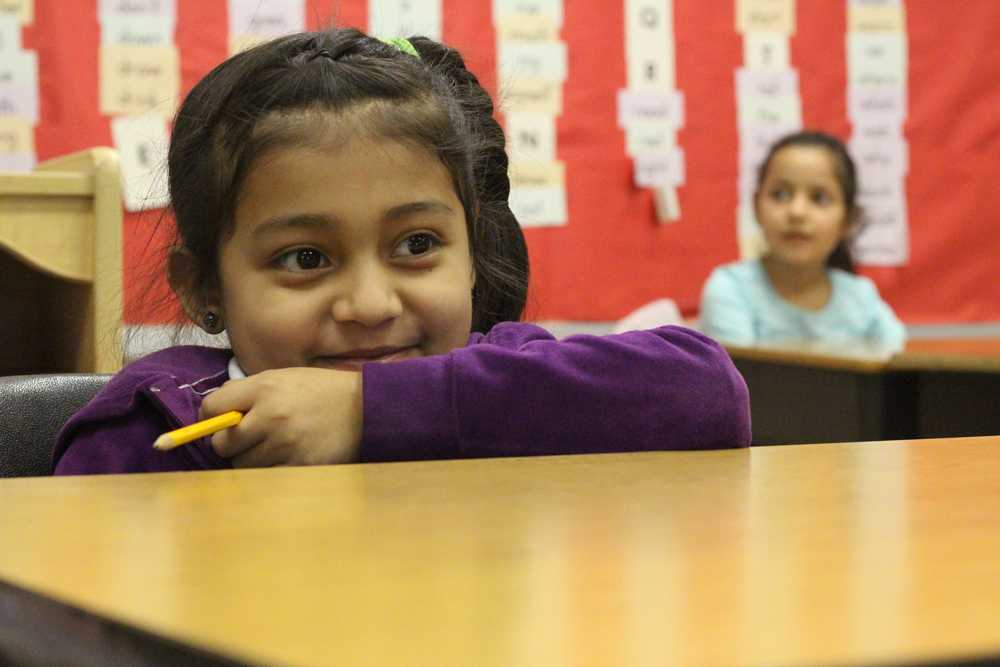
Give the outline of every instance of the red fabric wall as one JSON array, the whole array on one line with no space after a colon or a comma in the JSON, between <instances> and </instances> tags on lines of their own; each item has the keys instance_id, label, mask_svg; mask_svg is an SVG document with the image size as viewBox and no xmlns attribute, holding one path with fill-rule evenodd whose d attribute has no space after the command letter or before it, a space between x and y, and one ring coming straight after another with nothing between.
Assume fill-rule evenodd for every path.
<instances>
[{"instance_id":1,"label":"red fabric wall","mask_svg":"<svg viewBox=\"0 0 1000 667\"><path fill-rule=\"evenodd\" d=\"M564 112L558 121L558 155L567 162L568 226L527 230L533 271L528 316L534 319L611 320L654 298L670 296L689 314L695 313L701 284L715 265L736 259L737 138L734 70L742 63L742 41L735 29L733 1L675 0L677 85L685 93L687 124L677 135L687 159L687 183L679 191L683 219L671 225L657 225L650 192L634 189L622 131L616 127L616 91L625 85L623 1L566 0L563 39L569 43L569 78L564 87ZM909 59L909 115L905 128L912 158L907 183L911 239L911 263L901 268L864 269L903 318L910 323L1000 320L1000 281L993 256L1000 250L1000 187L993 184L1000 167L1000 4L994 0L964 0L960 5L932 0L907 0ZM24 48L39 52L42 120L35 133L39 160L95 145L111 145L109 118L98 112L98 28L96 0L36 0L35 22L24 30ZM847 137L845 39L845 3L798 2L797 31L791 42L791 65L799 70L804 124ZM221 0L179 0L176 39L181 51L182 93L227 54L226 3ZM161 317L146 308L149 280L170 223L157 211L125 215L126 320L151 323ZM444 0L444 39L459 48L490 90L496 90L495 44L490 0ZM330 24L366 26L366 0L307 0L309 28Z\"/></svg>"}]
</instances>

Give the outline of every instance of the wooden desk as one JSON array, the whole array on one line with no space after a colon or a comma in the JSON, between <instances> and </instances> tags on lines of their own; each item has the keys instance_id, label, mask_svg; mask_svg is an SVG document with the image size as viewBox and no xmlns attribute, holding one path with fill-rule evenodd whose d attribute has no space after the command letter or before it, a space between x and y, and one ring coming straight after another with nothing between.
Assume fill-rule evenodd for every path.
<instances>
[{"instance_id":1,"label":"wooden desk","mask_svg":"<svg viewBox=\"0 0 1000 667\"><path fill-rule=\"evenodd\" d=\"M859 346L848 351L815 344L746 347L726 346L750 386L755 444L772 444L1000 434L1000 410L996 409L1000 392L1000 339L911 340L903 352L894 354L872 347Z\"/></svg>"},{"instance_id":2,"label":"wooden desk","mask_svg":"<svg viewBox=\"0 0 1000 667\"><path fill-rule=\"evenodd\" d=\"M1000 655L1000 437L756 448L745 450L486 460L152 475L0 480L0 582L0 656L27 648L49 655L92 656L96 665L122 657L174 664L223 664L225 659L272 665L842 665L944 662Z\"/></svg>"}]
</instances>

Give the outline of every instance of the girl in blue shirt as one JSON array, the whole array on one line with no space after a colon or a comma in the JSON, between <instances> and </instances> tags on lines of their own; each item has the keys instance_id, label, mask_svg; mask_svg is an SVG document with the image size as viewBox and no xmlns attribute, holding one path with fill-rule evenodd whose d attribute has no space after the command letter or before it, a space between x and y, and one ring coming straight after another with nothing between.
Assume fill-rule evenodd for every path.
<instances>
[{"instance_id":1,"label":"girl in blue shirt","mask_svg":"<svg viewBox=\"0 0 1000 667\"><path fill-rule=\"evenodd\" d=\"M772 147L760 168L754 206L768 249L761 259L728 264L715 269L704 287L701 304L701 329L721 341L739 345L810 341L843 344L866 342L891 350L901 349L905 342L905 329L869 279L855 275L848 245L857 227L861 212L857 202L856 168L844 145L834 137L818 132L801 132L784 137Z\"/></svg>"}]
</instances>

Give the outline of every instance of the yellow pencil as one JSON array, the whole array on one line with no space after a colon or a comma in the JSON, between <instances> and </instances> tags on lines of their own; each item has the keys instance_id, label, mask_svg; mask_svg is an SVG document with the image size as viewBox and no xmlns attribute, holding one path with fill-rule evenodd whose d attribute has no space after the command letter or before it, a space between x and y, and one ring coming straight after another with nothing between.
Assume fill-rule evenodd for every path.
<instances>
[{"instance_id":1,"label":"yellow pencil","mask_svg":"<svg viewBox=\"0 0 1000 667\"><path fill-rule=\"evenodd\" d=\"M157 450L169 450L207 436L223 429L237 425L242 419L243 413L236 411L230 411L163 434L158 437L152 446Z\"/></svg>"}]
</instances>

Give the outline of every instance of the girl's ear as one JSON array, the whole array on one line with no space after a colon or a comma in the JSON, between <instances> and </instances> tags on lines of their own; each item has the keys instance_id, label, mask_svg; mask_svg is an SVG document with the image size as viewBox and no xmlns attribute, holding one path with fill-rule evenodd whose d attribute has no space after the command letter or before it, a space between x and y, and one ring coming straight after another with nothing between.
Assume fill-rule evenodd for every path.
<instances>
[{"instance_id":1,"label":"girl's ear","mask_svg":"<svg viewBox=\"0 0 1000 667\"><path fill-rule=\"evenodd\" d=\"M204 319L205 314L210 311L221 317L221 300L217 289L213 286L206 286L200 282L203 273L196 259L189 250L180 246L175 246L170 249L168 260L168 281L172 290L177 296L188 318L199 327L205 328Z\"/></svg>"}]
</instances>

